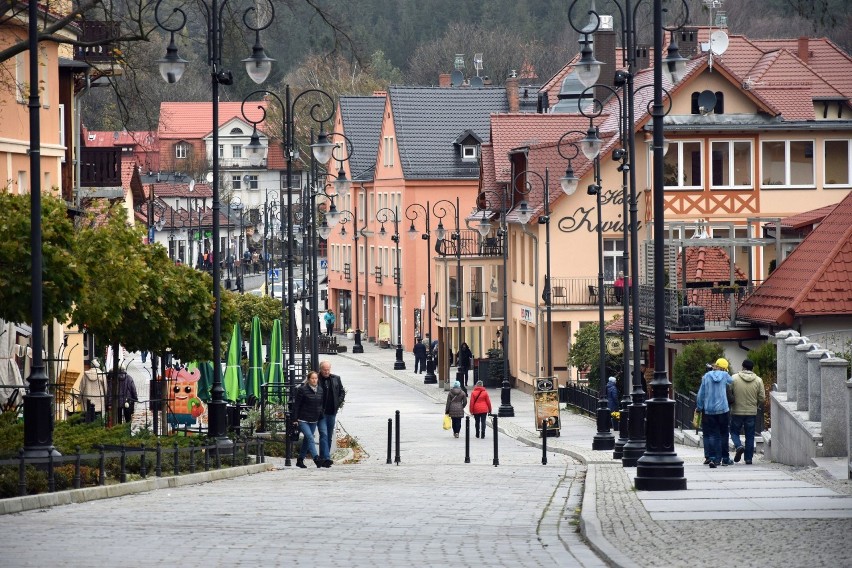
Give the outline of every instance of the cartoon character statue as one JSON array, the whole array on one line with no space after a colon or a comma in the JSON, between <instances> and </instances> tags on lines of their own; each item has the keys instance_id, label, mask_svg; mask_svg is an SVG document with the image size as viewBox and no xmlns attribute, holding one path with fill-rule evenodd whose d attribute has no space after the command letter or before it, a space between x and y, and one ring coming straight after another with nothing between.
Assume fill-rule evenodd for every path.
<instances>
[{"instance_id":1,"label":"cartoon character statue","mask_svg":"<svg viewBox=\"0 0 852 568\"><path fill-rule=\"evenodd\" d=\"M197 368L191 372L185 369L167 369L166 373L168 393L167 397L168 405L168 422L174 428L183 425L192 426L205 411L206 407L198 396L198 382L200 378L200 373Z\"/></svg>"}]
</instances>

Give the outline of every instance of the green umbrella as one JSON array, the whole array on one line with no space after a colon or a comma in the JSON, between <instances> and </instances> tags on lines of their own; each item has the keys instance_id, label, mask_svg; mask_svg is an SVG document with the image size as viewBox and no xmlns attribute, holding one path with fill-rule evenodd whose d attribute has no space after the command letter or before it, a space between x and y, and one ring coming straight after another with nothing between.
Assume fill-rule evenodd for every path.
<instances>
[{"instance_id":1,"label":"green umbrella","mask_svg":"<svg viewBox=\"0 0 852 568\"><path fill-rule=\"evenodd\" d=\"M265 382L271 385L284 383L282 363L283 357L281 325L281 320L276 319L273 323L269 347L269 364L265 378ZM280 396L287 391L270 387L269 393L270 393L269 399L274 402L282 404L286 404L286 396Z\"/></svg>"},{"instance_id":2,"label":"green umbrella","mask_svg":"<svg viewBox=\"0 0 852 568\"><path fill-rule=\"evenodd\" d=\"M262 345L262 339L260 321L259 316L254 316L252 320L249 345L249 364L248 373L246 377L246 395L249 400L252 396L258 402L261 396L261 385L264 379L263 372Z\"/></svg>"},{"instance_id":3,"label":"green umbrella","mask_svg":"<svg viewBox=\"0 0 852 568\"><path fill-rule=\"evenodd\" d=\"M245 385L241 365L241 350L242 342L240 328L236 322L230 340L227 355L227 360L224 378L225 398L230 401L237 402L245 398Z\"/></svg>"},{"instance_id":4,"label":"green umbrella","mask_svg":"<svg viewBox=\"0 0 852 568\"><path fill-rule=\"evenodd\" d=\"M200 374L200 378L198 382L198 396L202 401L207 402L211 401L211 396L210 392L213 380L213 366L211 361L201 361L199 362L193 362L188 365L189 369L197 368Z\"/></svg>"}]
</instances>

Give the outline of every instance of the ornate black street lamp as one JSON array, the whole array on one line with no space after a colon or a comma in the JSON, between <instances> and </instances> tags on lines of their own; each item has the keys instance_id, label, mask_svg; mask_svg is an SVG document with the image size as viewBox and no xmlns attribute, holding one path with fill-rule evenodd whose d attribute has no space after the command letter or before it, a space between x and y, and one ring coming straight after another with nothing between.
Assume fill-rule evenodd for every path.
<instances>
[{"instance_id":1,"label":"ornate black street lamp","mask_svg":"<svg viewBox=\"0 0 852 568\"><path fill-rule=\"evenodd\" d=\"M213 170L212 202L214 254L213 271L214 316L212 344L214 368L210 402L208 406L208 435L216 440L219 446L229 446L232 442L227 438L226 407L221 368L221 273L219 262L221 257L220 230L220 162L218 150L219 130L219 85L232 85L233 79L231 71L223 68L221 40L224 34L221 10L228 0L200 0L200 4L206 19L207 59L211 79ZM263 83L270 73L273 60L267 57L260 43L260 32L270 26L274 18L274 6L271 0L265 0L265 10L259 10L257 5L249 7L244 11L242 21L249 30L254 31L256 40L252 55L244 60L248 76L256 83ZM180 57L174 39L174 33L182 30L187 22L187 14L180 8L175 6L166 17L159 12L164 0L158 0L155 9L155 18L159 27L170 33L170 40L165 57L158 61L161 76L167 83L176 83L181 77L188 62ZM249 21L254 14L254 23Z\"/></svg>"},{"instance_id":2,"label":"ornate black street lamp","mask_svg":"<svg viewBox=\"0 0 852 568\"><path fill-rule=\"evenodd\" d=\"M286 164L286 186L282 191L286 191L286 228L282 222L282 236L286 243L287 292L284 296L282 304L282 318L287 321L288 379L288 413L292 415L295 386L295 361L296 331L294 313L294 305L293 270L294 266L293 243L295 239L293 232L293 162L296 157L295 123L294 116L297 104L305 97L304 102L309 105L309 116L321 129L317 143L311 144L314 158L320 163L329 163L335 145L329 141L323 125L332 118L334 111L334 101L327 92L317 89L308 89L291 99L290 88L287 84L283 101L277 94L267 90L257 90L249 94L242 102L241 111L244 118L256 128L267 119L267 105L258 104L257 108L260 112L260 117L254 120L246 116L246 104L258 97L276 101L282 112L282 143ZM261 145L257 137L253 136L246 148L249 153L266 152L266 147ZM290 465L290 457L288 453L285 465ZM282 194L281 198L282 204L285 198ZM311 103L311 97L315 97Z\"/></svg>"},{"instance_id":3,"label":"ornate black street lamp","mask_svg":"<svg viewBox=\"0 0 852 568\"><path fill-rule=\"evenodd\" d=\"M394 364L394 370L403 370L407 368L403 359L403 349L401 337L402 322L401 311L401 286L402 268L400 264L400 249L399 244L400 240L399 229L399 213L398 208L392 209L387 207L383 207L376 212L376 220L382 224L378 234L380 239L386 237L387 233L384 226L385 222L393 222L394 228L394 232L391 237L395 245L396 260L394 273L394 277L397 293L396 303L397 325L397 335L396 356Z\"/></svg>"},{"instance_id":4,"label":"ornate black street lamp","mask_svg":"<svg viewBox=\"0 0 852 568\"><path fill-rule=\"evenodd\" d=\"M445 199L437 201L432 207L432 215L438 219L438 224L436 228L436 236L439 242L445 241L447 232L443 224L443 218L452 210L455 220L455 229L450 239L455 242L455 254L457 263L456 286L456 298L459 351L463 340L462 320L463 308L463 279L461 261L461 248L462 244L460 232L460 216L459 201L457 197L455 204ZM445 390L450 390L449 375L441 383ZM464 384L461 372L457 370L456 380ZM442 256L446 256L446 242L440 248ZM448 374L452 361L448 361ZM447 319L450 319L449 310L447 310ZM444 296L449 300L448 291Z\"/></svg>"},{"instance_id":5,"label":"ornate black street lamp","mask_svg":"<svg viewBox=\"0 0 852 568\"><path fill-rule=\"evenodd\" d=\"M410 240L416 240L419 234L420 238L426 241L427 247L427 297L428 309L426 317L428 318L426 369L426 373L424 379L424 384L437 384L437 378L435 374L435 363L433 359L432 346L432 298L431 275L431 257L432 253L430 225L430 204L428 200L425 206L419 203L413 203L406 208L406 216L411 222L408 232ZM421 234L416 228L414 222L422 212L425 219L425 233Z\"/></svg>"},{"instance_id":6,"label":"ornate black street lamp","mask_svg":"<svg viewBox=\"0 0 852 568\"><path fill-rule=\"evenodd\" d=\"M359 309L360 301L360 295L358 278L359 266L358 242L365 227L358 227L358 210L355 206L354 213L347 210L340 210L340 236L344 238L348 235L345 226L350 220L353 224L353 238L355 242L355 321L356 330L355 333L355 343L353 347L353 353L363 353L363 345L361 344L360 327L360 313ZM325 221L318 230L318 233L322 239L327 239L331 232L331 228Z\"/></svg>"}]
</instances>

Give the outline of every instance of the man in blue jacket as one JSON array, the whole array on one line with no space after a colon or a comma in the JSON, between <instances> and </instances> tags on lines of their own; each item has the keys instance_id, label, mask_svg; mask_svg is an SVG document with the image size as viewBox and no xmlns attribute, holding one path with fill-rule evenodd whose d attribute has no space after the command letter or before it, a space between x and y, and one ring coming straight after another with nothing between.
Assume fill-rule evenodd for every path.
<instances>
[{"instance_id":1,"label":"man in blue jacket","mask_svg":"<svg viewBox=\"0 0 852 568\"><path fill-rule=\"evenodd\" d=\"M719 465L730 465L730 458L724 458L729 453L723 450L722 444L727 445L728 437L729 407L727 397L727 386L733 382L732 378L728 372L729 365L727 359L720 358L712 365L712 369L703 376L696 400L696 409L703 413L702 426L707 459L707 463L711 468L715 468Z\"/></svg>"}]
</instances>

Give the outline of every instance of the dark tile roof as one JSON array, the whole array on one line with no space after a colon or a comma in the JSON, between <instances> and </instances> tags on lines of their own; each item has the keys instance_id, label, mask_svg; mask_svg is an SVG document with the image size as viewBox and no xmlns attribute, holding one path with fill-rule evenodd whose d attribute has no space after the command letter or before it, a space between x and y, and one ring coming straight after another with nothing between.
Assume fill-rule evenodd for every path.
<instances>
[{"instance_id":1,"label":"dark tile roof","mask_svg":"<svg viewBox=\"0 0 852 568\"><path fill-rule=\"evenodd\" d=\"M754 292L738 310L738 318L752 322L791 326L797 317L832 316L852 316L852 222L852 192L850 192Z\"/></svg>"},{"instance_id":2,"label":"dark tile roof","mask_svg":"<svg viewBox=\"0 0 852 568\"><path fill-rule=\"evenodd\" d=\"M340 110L345 134L353 144L353 151L350 161L350 171L353 179L364 181L373 179L375 163L381 135L382 119L386 100L386 96L350 96L339 98Z\"/></svg>"},{"instance_id":3,"label":"dark tile roof","mask_svg":"<svg viewBox=\"0 0 852 568\"><path fill-rule=\"evenodd\" d=\"M479 162L462 160L458 146L453 143L464 130L471 130L484 142L490 141L490 114L509 112L505 88L462 89L458 88L410 87L390 87L389 92L400 159L406 179L479 179Z\"/></svg>"}]
</instances>

